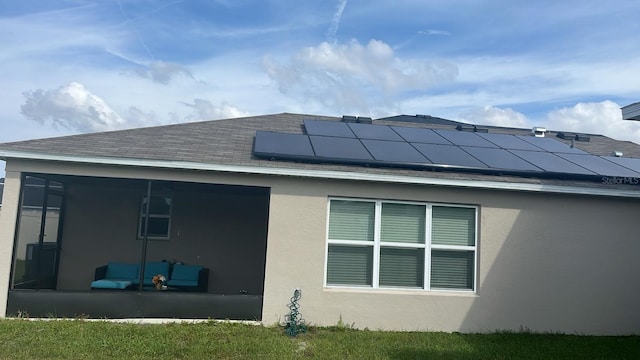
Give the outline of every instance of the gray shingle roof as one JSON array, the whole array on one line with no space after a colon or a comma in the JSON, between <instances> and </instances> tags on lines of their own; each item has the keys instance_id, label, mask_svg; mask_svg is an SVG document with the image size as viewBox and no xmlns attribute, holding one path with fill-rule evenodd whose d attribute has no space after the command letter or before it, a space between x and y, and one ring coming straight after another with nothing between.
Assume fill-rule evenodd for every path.
<instances>
[{"instance_id":1,"label":"gray shingle roof","mask_svg":"<svg viewBox=\"0 0 640 360\"><path fill-rule=\"evenodd\" d=\"M253 141L257 130L272 131L303 134L303 120L310 119L341 121L339 117L283 113L277 114L231 119L198 122L50 138L0 144L0 151L11 151L47 155L59 155L75 157L90 157L195 162L193 163L317 170L326 170L404 176L495 181L597 187L603 185L569 180L546 179L423 170L367 167L355 165L347 165L264 160L253 156ZM626 157L640 157L640 145L623 141L617 141L601 135L591 135L591 142L576 141L574 146L596 155L610 155L612 151L622 151ZM402 115L396 117L374 120L375 124L396 125L454 130L458 122L438 118ZM524 129L483 126L493 133L502 133L528 135L531 129ZM558 132L551 131L546 135L566 143L571 142L554 137Z\"/></svg>"}]
</instances>

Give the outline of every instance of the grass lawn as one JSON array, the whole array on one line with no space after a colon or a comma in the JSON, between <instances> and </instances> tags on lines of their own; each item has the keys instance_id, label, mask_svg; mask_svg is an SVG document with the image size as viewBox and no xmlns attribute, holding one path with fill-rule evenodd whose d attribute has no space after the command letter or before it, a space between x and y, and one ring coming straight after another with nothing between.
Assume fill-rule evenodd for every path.
<instances>
[{"instance_id":1,"label":"grass lawn","mask_svg":"<svg viewBox=\"0 0 640 360\"><path fill-rule=\"evenodd\" d=\"M194 324L179 323L156 325L146 325L74 320L46 321L31 321L20 319L0 319L0 359L256 359L640 359L640 337L600 337L514 333L476 334L455 334L428 332L387 332L354 330L342 327L324 328L312 328L306 333L293 338L286 336L282 328L229 323L209 322Z\"/></svg>"}]
</instances>

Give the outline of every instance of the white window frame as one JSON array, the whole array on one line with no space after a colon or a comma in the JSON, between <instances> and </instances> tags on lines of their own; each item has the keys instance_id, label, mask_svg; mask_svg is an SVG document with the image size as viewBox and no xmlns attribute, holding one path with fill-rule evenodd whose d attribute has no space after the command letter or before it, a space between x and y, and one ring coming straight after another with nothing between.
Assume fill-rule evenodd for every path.
<instances>
[{"instance_id":1,"label":"white window frame","mask_svg":"<svg viewBox=\"0 0 640 360\"><path fill-rule=\"evenodd\" d=\"M174 201L173 196L167 195L151 195L151 198L155 197L166 198L170 199L169 214L153 214L150 207L149 219L154 218L159 218L168 219L167 232L166 236L157 236L149 235L146 239L153 240L169 240L171 232L171 220L173 208L173 203ZM144 238L143 222L145 215L145 199L147 199L146 195L141 198L138 224L138 228L137 239L140 240Z\"/></svg>"},{"instance_id":2,"label":"white window frame","mask_svg":"<svg viewBox=\"0 0 640 360\"><path fill-rule=\"evenodd\" d=\"M325 251L324 288L384 289L399 290L407 290L474 293L477 285L478 257L478 219L479 207L475 205L467 205L455 204L373 199L336 197L329 197L327 203L327 211ZM369 246L373 247L373 254L372 285L353 285L327 284L329 249L329 245L347 245L364 247ZM333 200L342 201L351 201L375 203L374 228L374 242L368 242L357 240L329 239L329 229L331 204ZM383 286L379 285L380 261L380 255L381 247L424 249L424 264L423 287ZM425 206L425 243L411 243L385 242L381 241L381 229L382 207L383 203L415 205ZM432 244L431 238L432 220L432 207L453 207L474 209L474 246L446 245ZM470 251L474 252L474 263L471 289L441 288L431 288L431 250Z\"/></svg>"}]
</instances>

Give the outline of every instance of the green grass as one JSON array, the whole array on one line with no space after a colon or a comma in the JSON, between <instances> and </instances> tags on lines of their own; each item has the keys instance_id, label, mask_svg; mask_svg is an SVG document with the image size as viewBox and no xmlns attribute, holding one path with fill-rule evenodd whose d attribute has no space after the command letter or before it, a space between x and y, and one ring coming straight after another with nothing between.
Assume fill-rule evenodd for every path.
<instances>
[{"instance_id":1,"label":"green grass","mask_svg":"<svg viewBox=\"0 0 640 360\"><path fill-rule=\"evenodd\" d=\"M80 320L32 321L17 319L0 319L0 359L241 359L640 359L640 337L601 337L515 333L475 334L454 334L430 332L394 332L360 331L343 327L323 328L312 328L306 333L293 338L286 336L282 328L229 323L209 322L194 324L179 323L158 325L147 325L101 322L88 322Z\"/></svg>"}]
</instances>

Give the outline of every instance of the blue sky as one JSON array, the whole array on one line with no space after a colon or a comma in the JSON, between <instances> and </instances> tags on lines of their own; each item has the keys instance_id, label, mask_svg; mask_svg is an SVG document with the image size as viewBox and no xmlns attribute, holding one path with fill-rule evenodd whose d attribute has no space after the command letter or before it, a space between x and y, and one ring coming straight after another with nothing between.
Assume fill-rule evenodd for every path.
<instances>
[{"instance_id":1,"label":"blue sky","mask_svg":"<svg viewBox=\"0 0 640 360\"><path fill-rule=\"evenodd\" d=\"M640 33L640 0L580 1L447 0L343 1L225 0L121 1L0 1L0 142L192 121L285 112L340 116L344 114L380 117L399 114L425 114L481 124L522 127L545 126L550 129L604 134L619 139L640 142L640 123L621 120L620 107L640 100L640 47L636 36Z\"/></svg>"}]
</instances>

